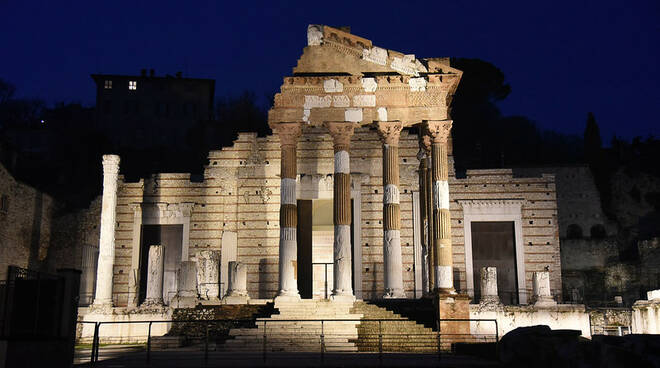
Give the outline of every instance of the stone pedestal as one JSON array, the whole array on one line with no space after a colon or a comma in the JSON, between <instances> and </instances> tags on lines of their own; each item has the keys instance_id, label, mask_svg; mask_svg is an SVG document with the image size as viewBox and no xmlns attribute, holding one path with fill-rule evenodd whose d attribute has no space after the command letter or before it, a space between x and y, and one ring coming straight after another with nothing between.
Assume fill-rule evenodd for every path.
<instances>
[{"instance_id":1,"label":"stone pedestal","mask_svg":"<svg viewBox=\"0 0 660 368\"><path fill-rule=\"evenodd\" d=\"M534 272L533 277L533 292L532 301L534 305L542 307L547 306L553 306L557 305L556 301L552 297L550 286L550 277L549 272L545 271L543 272Z\"/></svg>"},{"instance_id":2,"label":"stone pedestal","mask_svg":"<svg viewBox=\"0 0 660 368\"><path fill-rule=\"evenodd\" d=\"M196 305L198 295L197 284L197 264L193 261L183 261L180 265L177 274L178 278L177 282L178 286L177 294L172 301L172 305L178 308L190 308Z\"/></svg>"},{"instance_id":3,"label":"stone pedestal","mask_svg":"<svg viewBox=\"0 0 660 368\"><path fill-rule=\"evenodd\" d=\"M155 307L163 305L163 284L164 250L162 245L151 245L149 247L147 281L146 298L143 304L144 307Z\"/></svg>"},{"instance_id":4,"label":"stone pedestal","mask_svg":"<svg viewBox=\"0 0 660 368\"><path fill-rule=\"evenodd\" d=\"M199 252L197 256L197 280L200 299L205 300L218 300L219 294L219 273L220 255L218 251L205 250Z\"/></svg>"},{"instance_id":5,"label":"stone pedestal","mask_svg":"<svg viewBox=\"0 0 660 368\"><path fill-rule=\"evenodd\" d=\"M110 313L113 305L112 297L115 250L115 234L117 195L117 183L120 159L118 155L103 155L103 174L104 172L101 217L98 263L97 262L96 289L92 309L101 312Z\"/></svg>"},{"instance_id":6,"label":"stone pedestal","mask_svg":"<svg viewBox=\"0 0 660 368\"><path fill-rule=\"evenodd\" d=\"M250 298L249 297L247 289L247 266L242 263L234 261L230 261L228 267L229 271L228 276L229 283L227 295L223 299L223 304L247 304Z\"/></svg>"},{"instance_id":7,"label":"stone pedestal","mask_svg":"<svg viewBox=\"0 0 660 368\"><path fill-rule=\"evenodd\" d=\"M480 304L499 304L500 300L498 294L497 276L497 272L496 267L483 267L481 270L481 279L480 288L481 295L480 300Z\"/></svg>"},{"instance_id":8,"label":"stone pedestal","mask_svg":"<svg viewBox=\"0 0 660 368\"><path fill-rule=\"evenodd\" d=\"M443 341L443 347L450 347L452 342L461 342L470 337L470 323L466 320L470 318L470 311L469 307L470 297L466 294L457 294L449 295L445 294L435 296L435 303L438 312L440 331ZM447 320L462 319L466 321L449 321Z\"/></svg>"}]
</instances>

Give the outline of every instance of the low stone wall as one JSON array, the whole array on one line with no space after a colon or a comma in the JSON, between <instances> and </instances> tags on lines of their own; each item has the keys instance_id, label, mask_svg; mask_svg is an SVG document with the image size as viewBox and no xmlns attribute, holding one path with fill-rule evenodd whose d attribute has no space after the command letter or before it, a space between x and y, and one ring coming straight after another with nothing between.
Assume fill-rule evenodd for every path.
<instances>
[{"instance_id":1,"label":"low stone wall","mask_svg":"<svg viewBox=\"0 0 660 368\"><path fill-rule=\"evenodd\" d=\"M470 307L470 319L496 319L499 337L503 337L506 333L519 327L539 325L546 325L553 329L569 329L580 330L583 337L591 337L589 319L589 315L586 311L584 305L560 304L553 306L543 307L531 306L517 306L482 304L472 304ZM487 322L471 322L470 330L473 335L495 335L495 326L493 322Z\"/></svg>"},{"instance_id":2,"label":"low stone wall","mask_svg":"<svg viewBox=\"0 0 660 368\"><path fill-rule=\"evenodd\" d=\"M99 332L99 339L101 343L146 343L149 333L149 323L134 323L141 321L172 321L172 310L168 308L160 310L153 309L149 310L118 308L113 308L112 314L90 312L81 317L84 322L105 322L100 325ZM77 343L91 343L94 335L94 323L83 323L82 330ZM153 323L151 327L151 337L166 335L173 323L169 322L161 322L159 323Z\"/></svg>"}]
</instances>

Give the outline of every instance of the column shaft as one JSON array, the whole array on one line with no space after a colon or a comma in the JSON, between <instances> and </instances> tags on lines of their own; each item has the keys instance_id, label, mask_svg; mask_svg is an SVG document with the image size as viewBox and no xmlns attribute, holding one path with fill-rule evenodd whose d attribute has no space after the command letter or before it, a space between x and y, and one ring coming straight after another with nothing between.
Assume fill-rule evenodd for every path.
<instances>
[{"instance_id":1,"label":"column shaft","mask_svg":"<svg viewBox=\"0 0 660 368\"><path fill-rule=\"evenodd\" d=\"M148 255L147 283L146 298L143 305L146 306L156 306L163 305L163 290L164 254L162 245L150 245Z\"/></svg>"},{"instance_id":2,"label":"column shaft","mask_svg":"<svg viewBox=\"0 0 660 368\"><path fill-rule=\"evenodd\" d=\"M436 259L435 250L435 228L433 218L433 190L431 189L433 180L432 170L429 168L431 165L431 160L430 149L427 154L426 163L427 168L426 173L425 191L426 197L426 215L427 233L429 244L429 257L428 261L429 273L429 291L435 290L435 257Z\"/></svg>"},{"instance_id":3,"label":"column shaft","mask_svg":"<svg viewBox=\"0 0 660 368\"><path fill-rule=\"evenodd\" d=\"M275 130L280 137L281 143L281 161L280 222L279 263L279 289L278 296L299 298L297 283L297 205L296 192L297 158L296 148L298 139L301 133L301 126L297 123L280 123L275 126Z\"/></svg>"},{"instance_id":4,"label":"column shaft","mask_svg":"<svg viewBox=\"0 0 660 368\"><path fill-rule=\"evenodd\" d=\"M384 189L383 202L383 223L384 237L383 248L385 298L405 298L405 293L403 287L403 270L401 250L400 232L401 224L400 217L399 164L398 146L400 133L403 126L398 122L378 122L377 126L379 134L383 143L383 185Z\"/></svg>"},{"instance_id":5,"label":"column shaft","mask_svg":"<svg viewBox=\"0 0 660 368\"><path fill-rule=\"evenodd\" d=\"M436 257L435 259L436 283L435 288L442 293L454 293L453 282L453 266L451 236L451 219L449 207L447 138L450 133L451 125L451 121L428 121L427 127L432 138L431 151L431 156L433 192L434 232Z\"/></svg>"},{"instance_id":6,"label":"column shaft","mask_svg":"<svg viewBox=\"0 0 660 368\"><path fill-rule=\"evenodd\" d=\"M99 244L99 253L97 267L96 288L94 302L95 307L112 307L113 272L114 264L115 242L116 207L117 203L117 183L120 159L118 155L103 155L103 169L104 173L103 186L100 235Z\"/></svg>"},{"instance_id":7,"label":"column shaft","mask_svg":"<svg viewBox=\"0 0 660 368\"><path fill-rule=\"evenodd\" d=\"M421 266L422 280L422 290L425 295L430 291L429 286L429 266L428 262L429 258L429 238L427 218L426 193L426 177L428 169L427 164L426 154L423 148L421 146L417 156L419 161L418 181L419 189L420 222L421 236L422 262Z\"/></svg>"},{"instance_id":8,"label":"column shaft","mask_svg":"<svg viewBox=\"0 0 660 368\"><path fill-rule=\"evenodd\" d=\"M334 288L331 297L335 300L346 298L353 299L352 278L352 263L350 227L352 218L351 209L350 186L350 139L354 130L354 124L346 122L335 122L324 124L333 138L334 148L334 175L333 208L334 238L333 281Z\"/></svg>"}]
</instances>

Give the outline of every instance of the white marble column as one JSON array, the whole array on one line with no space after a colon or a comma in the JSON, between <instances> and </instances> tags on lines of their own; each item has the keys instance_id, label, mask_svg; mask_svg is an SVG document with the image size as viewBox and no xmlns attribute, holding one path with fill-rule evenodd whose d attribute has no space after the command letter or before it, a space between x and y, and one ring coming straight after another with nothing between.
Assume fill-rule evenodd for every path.
<instances>
[{"instance_id":1,"label":"white marble column","mask_svg":"<svg viewBox=\"0 0 660 368\"><path fill-rule=\"evenodd\" d=\"M297 123L280 123L273 127L280 139L281 153L280 170L281 168L280 213L279 270L279 289L277 297L281 300L289 299L294 300L300 299L297 283L297 201L296 187L297 167L297 143L302 131L301 124Z\"/></svg>"},{"instance_id":2,"label":"white marble column","mask_svg":"<svg viewBox=\"0 0 660 368\"><path fill-rule=\"evenodd\" d=\"M113 306L112 297L114 264L115 246L115 232L118 177L120 157L116 155L103 155L103 171L104 175L99 246L99 253L97 265L96 286L94 302L92 307L107 312Z\"/></svg>"},{"instance_id":3,"label":"white marble column","mask_svg":"<svg viewBox=\"0 0 660 368\"><path fill-rule=\"evenodd\" d=\"M533 272L533 301L535 306L553 306L557 304L552 296L550 286L550 277L549 272L545 271L541 272Z\"/></svg>"},{"instance_id":4,"label":"white marble column","mask_svg":"<svg viewBox=\"0 0 660 368\"><path fill-rule=\"evenodd\" d=\"M150 245L149 247L148 262L146 298L142 306L163 306L163 289L164 255L164 249L162 245Z\"/></svg>"},{"instance_id":5,"label":"white marble column","mask_svg":"<svg viewBox=\"0 0 660 368\"><path fill-rule=\"evenodd\" d=\"M330 122L324 124L333 138L334 154L333 222L334 230L333 289L331 299L337 301L354 300L352 285L352 262L350 226L352 218L350 196L350 140L354 130L354 124L349 122Z\"/></svg>"},{"instance_id":6,"label":"white marble column","mask_svg":"<svg viewBox=\"0 0 660 368\"><path fill-rule=\"evenodd\" d=\"M399 162L398 148L400 133L403 127L401 122L378 122L376 125L383 145L383 223L384 239L383 243L384 279L384 298L405 298L405 293L403 287L403 271L400 232L401 224L400 215Z\"/></svg>"},{"instance_id":7,"label":"white marble column","mask_svg":"<svg viewBox=\"0 0 660 368\"><path fill-rule=\"evenodd\" d=\"M217 251L205 250L197 253L197 281L200 298L206 300L217 300L219 296L219 273L220 255Z\"/></svg>"},{"instance_id":8,"label":"white marble column","mask_svg":"<svg viewBox=\"0 0 660 368\"><path fill-rule=\"evenodd\" d=\"M480 299L480 303L491 303L499 304L498 288L497 281L497 272L496 267L481 267L481 278L480 291L481 295Z\"/></svg>"}]
</instances>

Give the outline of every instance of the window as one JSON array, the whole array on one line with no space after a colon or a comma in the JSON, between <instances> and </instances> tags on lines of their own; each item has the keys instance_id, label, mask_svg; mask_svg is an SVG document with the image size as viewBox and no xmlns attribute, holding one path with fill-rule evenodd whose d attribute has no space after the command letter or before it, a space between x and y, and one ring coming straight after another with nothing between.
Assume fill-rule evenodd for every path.
<instances>
[{"instance_id":1,"label":"window","mask_svg":"<svg viewBox=\"0 0 660 368\"><path fill-rule=\"evenodd\" d=\"M0 203L0 212L4 213L8 213L9 209L9 196L5 194L1 196Z\"/></svg>"},{"instance_id":2,"label":"window","mask_svg":"<svg viewBox=\"0 0 660 368\"><path fill-rule=\"evenodd\" d=\"M104 83L104 89L112 89L112 80L105 80Z\"/></svg>"},{"instance_id":3,"label":"window","mask_svg":"<svg viewBox=\"0 0 660 368\"><path fill-rule=\"evenodd\" d=\"M129 81L129 90L137 90L137 81Z\"/></svg>"}]
</instances>

